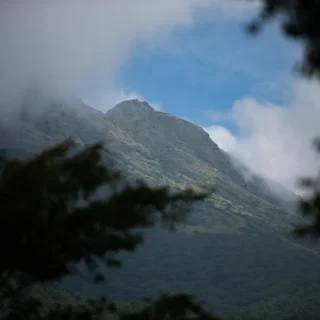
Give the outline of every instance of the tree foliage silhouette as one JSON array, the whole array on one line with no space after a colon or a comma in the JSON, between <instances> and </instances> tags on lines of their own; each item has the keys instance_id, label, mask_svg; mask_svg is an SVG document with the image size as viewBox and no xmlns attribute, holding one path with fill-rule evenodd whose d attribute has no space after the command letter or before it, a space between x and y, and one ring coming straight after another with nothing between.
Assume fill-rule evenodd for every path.
<instances>
[{"instance_id":1,"label":"tree foliage silhouette","mask_svg":"<svg viewBox=\"0 0 320 320\"><path fill-rule=\"evenodd\" d=\"M0 268L0 297L2 318L13 319L91 319L108 310L114 311L113 304L93 302L75 307L58 306L50 309L30 294L30 288L36 283L46 283L80 271L78 266L80 262L84 263L92 276L92 281L100 281L105 279L99 271L99 265L103 263L109 266L120 266L121 262L115 255L120 251L134 251L143 240L143 229L157 225L172 228L185 219L194 202L205 199L211 191L206 189L202 192L196 192L191 189L180 191L173 191L166 187L150 187L141 181L133 183L127 181L113 166L109 156L101 144L94 144L82 150L75 150L72 141L68 140L43 152L39 155L27 160L1 158L0 167L0 248L1 255ZM162 300L162 306L171 301L180 301L181 311L188 308L201 319L208 315L187 296L183 295ZM128 320L135 315L125 315ZM157 307L160 302L153 302Z\"/></svg>"},{"instance_id":2,"label":"tree foliage silhouette","mask_svg":"<svg viewBox=\"0 0 320 320\"><path fill-rule=\"evenodd\" d=\"M320 173L315 177L309 177L301 178L299 182L302 187L306 190L308 190L308 195L300 203L300 210L303 216L308 222L303 225L297 227L294 232L297 236L304 237L308 236L314 239L318 239L320 236ZM320 139L316 138L314 141L314 145L318 153L320 153Z\"/></svg>"},{"instance_id":3,"label":"tree foliage silhouette","mask_svg":"<svg viewBox=\"0 0 320 320\"><path fill-rule=\"evenodd\" d=\"M320 1L316 0L261 0L263 7L258 17L248 25L249 32L256 33L268 22L273 19L278 20L281 24L282 30L285 36L298 41L303 45L303 57L301 63L298 64L298 69L304 76L317 76L319 79L320 73Z\"/></svg>"}]
</instances>

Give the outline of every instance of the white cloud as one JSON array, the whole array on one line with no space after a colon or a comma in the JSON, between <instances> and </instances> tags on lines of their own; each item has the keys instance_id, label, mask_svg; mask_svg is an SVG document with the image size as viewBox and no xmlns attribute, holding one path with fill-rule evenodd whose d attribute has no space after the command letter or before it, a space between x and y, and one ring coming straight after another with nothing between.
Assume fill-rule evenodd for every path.
<instances>
[{"instance_id":1,"label":"white cloud","mask_svg":"<svg viewBox=\"0 0 320 320\"><path fill-rule=\"evenodd\" d=\"M210 137L219 147L220 148L226 151L228 151L232 150L236 147L237 141L237 140L230 132L230 131L225 128L221 126L218 126L214 125L209 127L204 128L207 133L208 131L208 133Z\"/></svg>"},{"instance_id":2,"label":"white cloud","mask_svg":"<svg viewBox=\"0 0 320 320\"><path fill-rule=\"evenodd\" d=\"M258 101L252 97L244 98L234 103L231 114L233 121L240 133L235 136L225 128L218 126L209 127L205 129L213 140L223 149L237 156L255 172L281 183L296 191L297 179L302 176L318 173L320 159L312 147L311 142L313 138L320 135L319 121L320 117L320 88L318 83L296 80L292 86L292 99L287 106L278 106L266 101Z\"/></svg>"},{"instance_id":3,"label":"white cloud","mask_svg":"<svg viewBox=\"0 0 320 320\"><path fill-rule=\"evenodd\" d=\"M163 111L161 104L157 103L152 103L151 101L150 105L157 111Z\"/></svg>"},{"instance_id":4,"label":"white cloud","mask_svg":"<svg viewBox=\"0 0 320 320\"><path fill-rule=\"evenodd\" d=\"M15 97L20 97L23 92L33 86L40 86L54 94L85 95L98 86L103 90L113 88L116 81L118 72L124 61L130 56L133 47L143 43L157 45L157 41L164 35L172 33L178 27L190 27L199 17L198 12L206 13L213 19L215 15L220 15L220 11L229 12L224 5L220 4L226 0L107 0L84 0L80 1L68 0L13 0L0 2L0 104L3 108ZM235 12L236 3L230 0L230 12Z\"/></svg>"},{"instance_id":5,"label":"white cloud","mask_svg":"<svg viewBox=\"0 0 320 320\"><path fill-rule=\"evenodd\" d=\"M233 19L245 16L248 16L248 14L254 12L261 7L261 1L257 0L244 1L242 0L234 0L228 1L224 0L226 1L215 1L215 12L219 12L219 16L225 18L231 18Z\"/></svg>"},{"instance_id":6,"label":"white cloud","mask_svg":"<svg viewBox=\"0 0 320 320\"><path fill-rule=\"evenodd\" d=\"M142 95L138 93L134 92L130 92L128 93L122 90L120 91L110 91L105 93L102 98L102 102L97 107L102 111L106 111L112 108L117 104L125 100L129 100L134 99L143 100Z\"/></svg>"},{"instance_id":7,"label":"white cloud","mask_svg":"<svg viewBox=\"0 0 320 320\"><path fill-rule=\"evenodd\" d=\"M98 109L104 112L112 108L117 104L125 100L128 100L137 99L141 101L145 101L147 100L142 94L135 92L127 92L123 90L119 90L121 91L109 91L104 94L102 98L102 102L97 105L95 105L97 109ZM151 101L147 101L156 111L161 111L162 107L160 103L155 103Z\"/></svg>"}]
</instances>

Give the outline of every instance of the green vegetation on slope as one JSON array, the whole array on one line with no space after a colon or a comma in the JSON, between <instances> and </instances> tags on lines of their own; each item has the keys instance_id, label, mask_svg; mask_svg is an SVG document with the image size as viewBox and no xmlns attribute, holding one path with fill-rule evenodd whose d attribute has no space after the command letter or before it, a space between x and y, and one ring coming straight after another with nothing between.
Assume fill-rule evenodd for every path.
<instances>
[{"instance_id":1,"label":"green vegetation on slope","mask_svg":"<svg viewBox=\"0 0 320 320\"><path fill-rule=\"evenodd\" d=\"M214 143L200 127L168 114L154 111L148 104L134 100L122 103L105 114L95 110L78 101L71 103L49 103L42 113L32 117L25 117L17 126L17 132L4 124L0 127L3 133L0 147L5 149L12 148L35 152L71 136L75 137L79 145L100 141L104 142L114 156L116 164L132 179L140 178L154 185L168 185L179 190L190 184L195 187L206 185L216 185L216 193L204 203L198 205L188 221L174 233L151 230L144 245L134 256L124 255L125 263L123 270L107 271L111 280L107 284L94 289L79 278L68 279L65 284L83 295L93 297L109 292L122 301L154 296L162 292L185 292L194 294L206 302L213 310L222 313L271 299L311 283L316 275L316 270L320 263L317 251L308 244L298 242L287 236L294 216L287 204L274 197L267 184L261 179L245 180L233 165L233 160Z\"/></svg>"},{"instance_id":2,"label":"green vegetation on slope","mask_svg":"<svg viewBox=\"0 0 320 320\"><path fill-rule=\"evenodd\" d=\"M314 286L310 288L302 290L297 290L296 293L289 295L284 295L267 302L258 304L246 309L238 311L225 317L226 320L316 320L320 319L320 286Z\"/></svg>"}]
</instances>

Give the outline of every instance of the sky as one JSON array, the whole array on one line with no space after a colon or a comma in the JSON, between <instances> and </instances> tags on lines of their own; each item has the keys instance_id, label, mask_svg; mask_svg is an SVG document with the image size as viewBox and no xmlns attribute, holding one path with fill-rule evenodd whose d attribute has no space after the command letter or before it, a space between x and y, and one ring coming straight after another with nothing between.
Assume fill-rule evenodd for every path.
<instances>
[{"instance_id":1,"label":"sky","mask_svg":"<svg viewBox=\"0 0 320 320\"><path fill-rule=\"evenodd\" d=\"M146 100L157 110L168 112L200 125L220 147L236 156L255 172L295 190L297 177L307 174L313 174L318 171L318 158L311 146L311 138L320 134L317 122L320 111L316 103L320 98L318 84L293 75L293 67L300 57L301 48L281 35L278 24L270 24L258 37L245 34L244 27L258 11L260 1L230 0L78 0L12 0L0 2L0 111L13 111L19 98L32 87L39 86L53 95L70 96L80 96L90 105L104 112L123 100L135 98Z\"/></svg>"},{"instance_id":2,"label":"sky","mask_svg":"<svg viewBox=\"0 0 320 320\"><path fill-rule=\"evenodd\" d=\"M141 48L124 66L121 73L123 89L130 94L137 92L148 100L157 102L162 105L164 110L187 118L203 125L211 125L213 116L229 111L234 101L245 96L254 96L260 99L270 99L277 102L283 102L286 98L292 66L295 55L290 45L283 40L276 28L269 28L260 37L251 37L245 33L243 23L251 19L242 16L242 19L210 21L203 23L201 21L192 28L177 33L172 41L170 51L160 48L153 50L145 50Z\"/></svg>"}]
</instances>

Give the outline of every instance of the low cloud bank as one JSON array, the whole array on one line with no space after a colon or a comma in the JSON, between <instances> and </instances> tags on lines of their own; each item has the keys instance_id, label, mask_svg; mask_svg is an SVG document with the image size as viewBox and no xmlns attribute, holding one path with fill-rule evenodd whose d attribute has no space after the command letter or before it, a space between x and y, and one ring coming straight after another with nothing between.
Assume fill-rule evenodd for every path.
<instances>
[{"instance_id":1,"label":"low cloud bank","mask_svg":"<svg viewBox=\"0 0 320 320\"><path fill-rule=\"evenodd\" d=\"M297 183L297 178L317 174L320 167L320 157L312 146L312 140L320 135L320 86L318 82L309 82L296 79L292 86L292 98L287 106L276 105L267 101L259 101L253 97L245 97L235 102L229 117L231 122L237 129L237 134L233 133L224 126L215 123L211 126L204 128L209 134L212 140L216 142L221 148L237 157L242 161L254 172L280 183L297 192L302 192Z\"/></svg>"}]
</instances>

